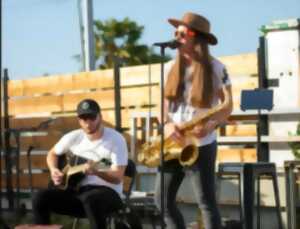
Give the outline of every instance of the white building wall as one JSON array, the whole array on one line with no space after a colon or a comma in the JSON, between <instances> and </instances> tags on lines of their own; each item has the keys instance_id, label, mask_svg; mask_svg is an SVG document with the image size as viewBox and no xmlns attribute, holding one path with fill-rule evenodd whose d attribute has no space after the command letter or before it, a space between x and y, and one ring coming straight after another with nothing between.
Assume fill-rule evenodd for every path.
<instances>
[{"instance_id":1,"label":"white building wall","mask_svg":"<svg viewBox=\"0 0 300 229\"><path fill-rule=\"evenodd\" d=\"M300 78L299 61L300 63L299 52L300 48L299 41L299 20L295 19L290 20L273 22L275 23L269 27L270 31L267 30L265 37L266 47L266 54L267 76L268 79L277 79L279 82L279 87L269 87L274 90L274 109L286 110L300 108ZM284 119L284 117L270 116L269 123L269 134L273 136L287 136L291 133L296 133L297 124L300 120L294 119L293 121ZM294 158L290 148L287 143L270 143L270 161L275 162L282 167L285 160L293 160Z\"/></svg>"}]
</instances>

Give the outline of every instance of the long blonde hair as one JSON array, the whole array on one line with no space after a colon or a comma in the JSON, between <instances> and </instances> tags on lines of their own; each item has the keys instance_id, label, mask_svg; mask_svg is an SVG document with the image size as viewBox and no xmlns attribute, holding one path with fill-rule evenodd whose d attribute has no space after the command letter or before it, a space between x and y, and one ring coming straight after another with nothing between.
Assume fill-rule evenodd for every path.
<instances>
[{"instance_id":1,"label":"long blonde hair","mask_svg":"<svg viewBox=\"0 0 300 229\"><path fill-rule=\"evenodd\" d=\"M211 107L212 103L213 93L213 72L212 65L207 42L202 36L195 40L194 51L194 55L192 63L193 72L192 75L192 84L190 100L189 102L196 107ZM184 85L185 63L182 56L178 53L174 64L169 72L167 82L165 88L165 96L168 100L173 101L181 101L183 98Z\"/></svg>"}]
</instances>

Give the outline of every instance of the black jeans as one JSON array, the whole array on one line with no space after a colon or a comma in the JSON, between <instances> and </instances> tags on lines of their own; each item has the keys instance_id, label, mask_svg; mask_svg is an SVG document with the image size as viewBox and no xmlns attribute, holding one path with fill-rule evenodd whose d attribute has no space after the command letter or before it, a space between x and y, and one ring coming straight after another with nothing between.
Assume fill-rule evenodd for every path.
<instances>
[{"instance_id":1,"label":"black jeans","mask_svg":"<svg viewBox=\"0 0 300 229\"><path fill-rule=\"evenodd\" d=\"M123 204L119 194L109 187L101 186L84 186L77 191L67 190L62 190L51 188L39 191L33 198L33 208L34 220L36 224L50 224L50 218L51 212L64 215L68 215L76 217L87 217L89 220L91 229L102 229L106 228L106 219L109 214L121 208Z\"/></svg>"},{"instance_id":2,"label":"black jeans","mask_svg":"<svg viewBox=\"0 0 300 229\"><path fill-rule=\"evenodd\" d=\"M217 204L215 192L216 191L215 184L215 166L217 147L217 142L210 143L212 144L199 147L199 157L195 164L185 169L179 164L177 160L166 162L165 175L165 192L166 196L165 201L166 210L165 215L166 215L165 220L168 228L185 229L185 224L184 219L176 204L176 197L177 193L186 173L187 173L192 182L194 192L198 205L201 210L205 229L221 229L221 220L219 210ZM160 195L161 191L160 182L160 174L158 174L156 180L156 186L155 195L156 203L160 209Z\"/></svg>"}]
</instances>

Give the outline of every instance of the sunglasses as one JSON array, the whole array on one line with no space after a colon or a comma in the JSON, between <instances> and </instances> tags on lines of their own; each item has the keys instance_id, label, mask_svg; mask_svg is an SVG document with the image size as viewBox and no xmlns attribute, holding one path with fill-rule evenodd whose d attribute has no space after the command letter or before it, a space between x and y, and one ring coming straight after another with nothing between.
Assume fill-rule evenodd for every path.
<instances>
[{"instance_id":1,"label":"sunglasses","mask_svg":"<svg viewBox=\"0 0 300 229\"><path fill-rule=\"evenodd\" d=\"M86 120L95 121L97 117L97 115L95 114L86 114L78 116L79 119L86 121Z\"/></svg>"},{"instance_id":2,"label":"sunglasses","mask_svg":"<svg viewBox=\"0 0 300 229\"><path fill-rule=\"evenodd\" d=\"M187 31L180 31L176 30L174 34L176 38L183 38L190 37L194 37L196 36L196 32L192 30L188 29Z\"/></svg>"}]
</instances>

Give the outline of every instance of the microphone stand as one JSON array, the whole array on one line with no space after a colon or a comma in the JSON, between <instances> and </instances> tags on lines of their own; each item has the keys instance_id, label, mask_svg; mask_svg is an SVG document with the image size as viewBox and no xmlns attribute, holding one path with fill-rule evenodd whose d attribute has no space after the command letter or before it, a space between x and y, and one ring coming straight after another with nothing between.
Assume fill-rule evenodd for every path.
<instances>
[{"instance_id":1,"label":"microphone stand","mask_svg":"<svg viewBox=\"0 0 300 229\"><path fill-rule=\"evenodd\" d=\"M161 125L160 123L161 136L160 143L161 141L160 154L160 174L161 198L161 218L162 216L161 224L161 228L164 229L165 227L164 219L165 209L165 205L164 198L165 200L164 192L165 194L164 179L164 68L165 50L166 46L162 45L160 46L161 62L161 82L160 86L161 96Z\"/></svg>"},{"instance_id":2,"label":"microphone stand","mask_svg":"<svg viewBox=\"0 0 300 229\"><path fill-rule=\"evenodd\" d=\"M162 217L161 224L161 228L164 229L166 225L165 226L164 219L165 209L165 205L164 198L165 200L164 192L165 194L164 177L164 111L164 68L165 52L165 48L170 47L168 48L174 49L180 46L181 44L176 40L172 40L165 42L155 43L152 45L157 46L161 47L160 48L161 62L161 82L160 86L161 96L161 122L160 127L161 135L160 143L161 141L160 154L160 176L161 196L160 195L161 203L161 219Z\"/></svg>"}]
</instances>

